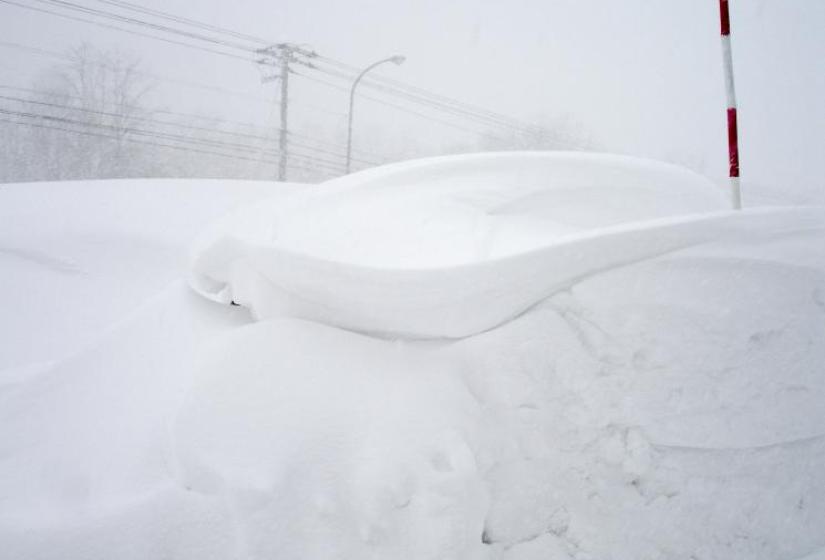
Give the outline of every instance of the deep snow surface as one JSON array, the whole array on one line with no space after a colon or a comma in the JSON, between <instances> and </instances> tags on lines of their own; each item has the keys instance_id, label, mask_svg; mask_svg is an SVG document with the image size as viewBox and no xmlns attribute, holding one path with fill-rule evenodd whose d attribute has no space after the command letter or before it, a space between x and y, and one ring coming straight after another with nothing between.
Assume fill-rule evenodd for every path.
<instances>
[{"instance_id":1,"label":"deep snow surface","mask_svg":"<svg viewBox=\"0 0 825 560\"><path fill-rule=\"evenodd\" d=\"M724 197L698 177L656 164L613 158L513 155L416 162L354 175L306 193L241 210L203 234L195 246L193 280L199 291L218 301L238 299L254 312L204 299L187 288L181 278L181 251L204 221L245 200L258 200L260 187L216 184L194 195L194 183L170 183L138 196L165 209L144 224L166 239L171 264L145 268L148 275L102 276L96 320L72 333L47 323L58 311L39 301L66 278L60 267L38 265L44 277L27 292L37 305L19 333L6 315L1 326L24 344L64 332L74 340L74 353L47 339L39 351L3 344L13 357L0 373L0 558L224 558L781 559L820 560L825 546L825 238L825 214L815 209L766 209L734 215L724 211ZM53 184L0 188L8 207L39 208L42 223L59 214L69 230L85 222L115 247L125 219L105 207L129 208L135 191L121 183L68 190L76 210L59 212L62 193ZM27 237L21 220L14 236L0 239L26 257L0 260L4 276L30 266L35 249L42 262L78 260L71 247L95 253L93 245L38 242L37 227ZM600 204L599 192L609 190L619 177L628 194ZM67 310L77 313L85 294L67 283ZM564 224L562 208L581 208L575 225ZM102 210L88 218L78 192ZM633 179L648 192L633 205ZM490 208L508 208L506 220ZM692 216L678 216L684 203Z\"/></svg>"},{"instance_id":2,"label":"deep snow surface","mask_svg":"<svg viewBox=\"0 0 825 560\"><path fill-rule=\"evenodd\" d=\"M0 185L0 304L4 317L0 322L0 339L4 342L0 356L0 369L59 359L94 341L101 331L170 283L186 275L188 246L194 236L209 223L239 205L296 190L292 185L275 185L250 181L118 180Z\"/></svg>"}]
</instances>

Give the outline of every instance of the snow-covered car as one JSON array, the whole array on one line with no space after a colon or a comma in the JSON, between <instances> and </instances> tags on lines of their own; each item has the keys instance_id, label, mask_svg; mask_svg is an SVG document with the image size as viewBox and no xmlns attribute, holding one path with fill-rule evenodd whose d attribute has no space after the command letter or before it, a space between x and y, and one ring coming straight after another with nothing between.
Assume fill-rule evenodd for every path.
<instances>
[{"instance_id":1,"label":"snow-covered car","mask_svg":"<svg viewBox=\"0 0 825 560\"><path fill-rule=\"evenodd\" d=\"M825 211L813 208L728 209L725 194L707 179L676 166L596 153L514 153L444 157L389 165L312 186L277 187L251 183L196 182L80 184L70 191L48 185L0 190L3 282L3 336L11 342L0 373L0 557L166 558L439 559L813 558L825 543L825 251Z\"/></svg>"}]
</instances>

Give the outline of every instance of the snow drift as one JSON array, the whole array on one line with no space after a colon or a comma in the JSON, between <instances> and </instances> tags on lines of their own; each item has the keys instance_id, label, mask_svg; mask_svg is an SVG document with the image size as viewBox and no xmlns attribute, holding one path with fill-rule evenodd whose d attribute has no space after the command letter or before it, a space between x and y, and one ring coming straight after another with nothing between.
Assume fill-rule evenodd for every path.
<instances>
[{"instance_id":1,"label":"snow drift","mask_svg":"<svg viewBox=\"0 0 825 560\"><path fill-rule=\"evenodd\" d=\"M330 182L329 187L283 204L267 205L242 212L202 239L194 256L192 286L203 295L224 303L233 302L249 307L258 318L293 316L369 333L424 338L468 336L500 325L553 294L594 273L704 243L739 238L761 238L822 229L821 212L797 209L724 212L721 194L706 179L674 166L630 158L568 153L513 153L447 157L399 164Z\"/></svg>"},{"instance_id":2,"label":"snow drift","mask_svg":"<svg viewBox=\"0 0 825 560\"><path fill-rule=\"evenodd\" d=\"M601 560L705 558L709 559L818 560L825 549L825 274L825 213L817 209L769 208L727 213L722 195L703 179L669 166L602 156L513 154L411 162L358 174L266 203L250 191L209 195L216 206L256 199L203 234L195 244L192 282L203 299L173 279L162 289L147 290L144 276L123 277L124 299L153 291L113 325L86 334L87 341L70 356L0 371L0 558L200 558ZM169 230L190 203L182 185L166 185L180 203L156 227ZM101 212L95 228L103 237L120 230L117 215ZM100 199L127 204L131 193L118 190L92 195ZM166 236L175 255L196 231ZM69 262L71 245L40 253ZM0 263L9 274L28 264L10 258ZM17 248L38 246L21 231ZM33 202L19 192L18 208ZM214 303L242 302L252 310Z\"/></svg>"}]
</instances>

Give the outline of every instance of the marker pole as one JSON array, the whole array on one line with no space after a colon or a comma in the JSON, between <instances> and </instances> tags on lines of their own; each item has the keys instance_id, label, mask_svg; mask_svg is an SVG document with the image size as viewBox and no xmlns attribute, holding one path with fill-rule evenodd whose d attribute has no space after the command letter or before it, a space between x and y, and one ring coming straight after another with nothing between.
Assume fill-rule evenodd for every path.
<instances>
[{"instance_id":1,"label":"marker pole","mask_svg":"<svg viewBox=\"0 0 825 560\"><path fill-rule=\"evenodd\" d=\"M741 210L741 189L739 175L739 160L737 114L736 97L733 70L730 34L729 0L719 0L720 8L721 32L723 61L725 77L727 104L728 151L729 155L729 174L733 207Z\"/></svg>"}]
</instances>

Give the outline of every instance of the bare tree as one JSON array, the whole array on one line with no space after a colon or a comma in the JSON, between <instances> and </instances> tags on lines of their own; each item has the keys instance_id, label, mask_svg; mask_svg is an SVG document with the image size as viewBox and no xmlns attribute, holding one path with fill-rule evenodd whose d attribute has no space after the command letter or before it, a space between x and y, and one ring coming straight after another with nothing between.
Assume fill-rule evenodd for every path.
<instances>
[{"instance_id":1,"label":"bare tree","mask_svg":"<svg viewBox=\"0 0 825 560\"><path fill-rule=\"evenodd\" d=\"M268 178L272 176L272 146L265 138L257 139L242 131L236 131L216 117L204 118L180 115L150 106L149 95L155 85L136 57L119 51L104 51L83 43L67 54L65 63L52 67L39 78L25 98L13 100L6 95L2 105L18 113L10 118L15 124L0 122L0 140L6 148L0 155L0 182L142 177Z\"/></svg>"},{"instance_id":2,"label":"bare tree","mask_svg":"<svg viewBox=\"0 0 825 560\"><path fill-rule=\"evenodd\" d=\"M14 124L5 124L0 132L6 150L0 161L4 180L52 180L138 176L150 159L150 147L127 141L127 136L152 114L146 106L145 97L155 84L141 71L138 59L124 53L99 50L85 43L69 51L65 63L52 68L37 80L34 89L24 99L9 97L5 98Z\"/></svg>"},{"instance_id":3,"label":"bare tree","mask_svg":"<svg viewBox=\"0 0 825 560\"><path fill-rule=\"evenodd\" d=\"M144 107L143 99L155 84L140 71L140 62L136 57L116 51L100 51L86 43L70 51L68 62L47 80L42 88L53 101L68 108L60 110L68 121L79 121L78 125L68 122L71 127L89 133L84 135L73 135L69 145L75 147L68 161L64 161L62 167L78 178L98 178L131 176L134 167L142 155L140 146L123 141L130 129L138 127L139 119L149 117L151 112Z\"/></svg>"}]
</instances>

